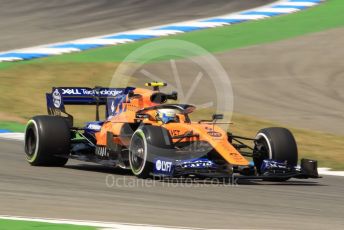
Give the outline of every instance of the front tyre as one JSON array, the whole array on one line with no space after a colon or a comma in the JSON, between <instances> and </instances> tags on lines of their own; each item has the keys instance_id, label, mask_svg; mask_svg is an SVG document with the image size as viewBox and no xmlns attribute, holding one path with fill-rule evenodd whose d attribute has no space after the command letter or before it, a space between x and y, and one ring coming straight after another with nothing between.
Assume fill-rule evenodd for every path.
<instances>
[{"instance_id":1,"label":"front tyre","mask_svg":"<svg viewBox=\"0 0 344 230\"><path fill-rule=\"evenodd\" d=\"M144 125L136 130L132 136L129 147L129 162L131 170L133 174L140 178L148 178L154 169L154 159L161 156L170 156L173 151L173 146L171 137L168 131L161 127L148 125Z\"/></svg>"},{"instance_id":2,"label":"front tyre","mask_svg":"<svg viewBox=\"0 0 344 230\"><path fill-rule=\"evenodd\" d=\"M61 117L43 115L33 117L27 124L25 135L25 151L27 160L31 165L36 166L62 166L67 163L70 150L70 142L71 136L69 128L67 122Z\"/></svg>"},{"instance_id":3,"label":"front tyre","mask_svg":"<svg viewBox=\"0 0 344 230\"><path fill-rule=\"evenodd\" d=\"M147 178L152 170L151 164L152 163L147 161L148 156L148 150L146 136L142 129L137 129L134 133L131 139L130 145L129 148L129 162L131 170L133 174L140 178Z\"/></svg>"},{"instance_id":4,"label":"front tyre","mask_svg":"<svg viewBox=\"0 0 344 230\"><path fill-rule=\"evenodd\" d=\"M256 139L255 144L255 150L256 154L253 158L254 163L257 169L259 173L263 160L267 159L279 162L286 162L288 166L296 167L298 160L298 154L297 145L294 137L288 129L276 127L271 127L273 128L268 128L262 129L258 132L255 138Z\"/></svg>"}]
</instances>

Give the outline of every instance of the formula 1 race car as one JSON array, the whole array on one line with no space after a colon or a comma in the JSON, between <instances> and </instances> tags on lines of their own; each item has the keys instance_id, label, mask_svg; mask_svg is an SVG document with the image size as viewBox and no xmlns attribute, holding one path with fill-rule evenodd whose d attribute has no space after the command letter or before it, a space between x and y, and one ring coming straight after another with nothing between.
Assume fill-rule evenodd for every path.
<instances>
[{"instance_id":1,"label":"formula 1 race car","mask_svg":"<svg viewBox=\"0 0 344 230\"><path fill-rule=\"evenodd\" d=\"M62 166L66 164L69 158L84 161L93 162L113 167L128 169L137 177L144 178L155 176L164 177L181 177L190 176L213 177L232 177L281 181L287 180L291 178L318 178L316 160L303 159L298 167L298 152L295 140L291 132L284 128L273 127L260 130L254 138L248 138L235 135L220 128L219 121L224 116L220 114L214 114L211 119L194 122L190 120L189 114L196 110L195 106L187 104L171 104L166 102L178 100L177 92L167 94L160 91L160 87L166 86L166 83L151 82L145 85L154 89L128 87L124 88L107 88L57 87L52 89L52 93L46 93L48 115L35 116L28 122L25 134L25 150L28 162L34 166ZM65 105L95 105L96 111L96 121L89 122L83 127L74 127L73 122L73 117L66 112ZM99 106L105 106L105 120L99 120ZM244 141L250 141L252 145L246 145ZM246 158L252 158L251 163Z\"/></svg>"}]
</instances>

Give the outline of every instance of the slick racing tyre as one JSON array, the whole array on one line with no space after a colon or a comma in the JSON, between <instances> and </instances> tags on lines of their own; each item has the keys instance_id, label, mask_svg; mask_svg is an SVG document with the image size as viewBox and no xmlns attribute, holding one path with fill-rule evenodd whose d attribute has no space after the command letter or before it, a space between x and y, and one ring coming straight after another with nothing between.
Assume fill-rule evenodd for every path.
<instances>
[{"instance_id":1,"label":"slick racing tyre","mask_svg":"<svg viewBox=\"0 0 344 230\"><path fill-rule=\"evenodd\" d=\"M136 176L140 178L148 178L153 171L154 161L153 163L154 156L159 156L165 150L170 150L173 148L171 138L168 132L164 129L160 127L154 126L142 126L135 131L131 139L129 147L129 162L132 173Z\"/></svg>"},{"instance_id":2,"label":"slick racing tyre","mask_svg":"<svg viewBox=\"0 0 344 230\"><path fill-rule=\"evenodd\" d=\"M31 165L36 166L62 166L67 163L70 150L70 142L71 136L69 128L66 121L61 117L43 115L33 117L27 124L25 135L25 151L27 160Z\"/></svg>"},{"instance_id":3,"label":"slick racing tyre","mask_svg":"<svg viewBox=\"0 0 344 230\"><path fill-rule=\"evenodd\" d=\"M298 154L297 145L295 140L292 134L288 129L276 127L268 128L262 129L257 133L256 138L255 151L261 153L253 158L254 163L257 168L258 172L260 172L260 168L262 164L263 160L268 159L273 160L279 162L287 162L287 165L293 167L297 165L298 158Z\"/></svg>"}]
</instances>

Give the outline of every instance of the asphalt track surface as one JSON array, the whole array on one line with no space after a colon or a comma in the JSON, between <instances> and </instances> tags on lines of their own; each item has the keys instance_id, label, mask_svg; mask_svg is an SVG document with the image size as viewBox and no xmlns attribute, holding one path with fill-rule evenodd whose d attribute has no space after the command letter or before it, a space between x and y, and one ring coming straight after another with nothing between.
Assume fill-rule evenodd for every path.
<instances>
[{"instance_id":1,"label":"asphalt track surface","mask_svg":"<svg viewBox=\"0 0 344 230\"><path fill-rule=\"evenodd\" d=\"M3 51L50 43L66 41L75 39L112 33L182 21L220 15L251 8L272 2L275 0L166 0L114 0L110 1L106 0L56 0L52 1L40 0L0 0L0 51Z\"/></svg>"},{"instance_id":2,"label":"asphalt track surface","mask_svg":"<svg viewBox=\"0 0 344 230\"><path fill-rule=\"evenodd\" d=\"M13 215L55 218L77 219L163 225L209 228L299 229L342 229L344 222L344 187L343 178L327 176L317 180L293 180L284 183L243 181L234 186L217 184L207 185L201 183L183 184L163 182L155 182L138 179L123 171L75 161L71 161L63 168L35 167L29 165L25 160L22 142L0 140L1 151L0 176L0 215ZM110 186L105 185L107 177Z\"/></svg>"}]
</instances>

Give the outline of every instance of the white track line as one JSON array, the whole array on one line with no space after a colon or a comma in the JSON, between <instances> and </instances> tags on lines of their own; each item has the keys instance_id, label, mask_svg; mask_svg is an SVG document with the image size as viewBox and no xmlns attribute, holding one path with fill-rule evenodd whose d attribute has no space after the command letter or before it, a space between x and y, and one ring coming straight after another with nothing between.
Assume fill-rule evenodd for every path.
<instances>
[{"instance_id":1,"label":"white track line","mask_svg":"<svg viewBox=\"0 0 344 230\"><path fill-rule=\"evenodd\" d=\"M176 30L157 30L149 29L145 30L143 29L138 29L140 30L136 30L125 32L122 33L125 34L133 34L144 35L161 36L165 36L172 35L180 33L184 33L182 31Z\"/></svg>"},{"instance_id":2,"label":"white track line","mask_svg":"<svg viewBox=\"0 0 344 230\"><path fill-rule=\"evenodd\" d=\"M82 226L98 227L99 228L109 230L115 230L119 229L124 230L182 230L188 230L186 229L195 230L203 230L200 228L190 228L171 226L146 225L138 224L134 224L114 222L106 222L90 221L82 220L60 219L40 218L32 217L10 216L4 215L0 215L0 219L8 220L27 221L34 221L46 223L57 224L68 224Z\"/></svg>"},{"instance_id":3,"label":"white track line","mask_svg":"<svg viewBox=\"0 0 344 230\"><path fill-rule=\"evenodd\" d=\"M0 57L0 62L5 61L3 62L8 61L19 61L23 59L16 57Z\"/></svg>"},{"instance_id":4,"label":"white track line","mask_svg":"<svg viewBox=\"0 0 344 230\"><path fill-rule=\"evenodd\" d=\"M227 16L222 16L218 18L225 19L231 19L248 20L257 20L267 18L269 18L269 16L263 15L225 15Z\"/></svg>"},{"instance_id":5,"label":"white track line","mask_svg":"<svg viewBox=\"0 0 344 230\"><path fill-rule=\"evenodd\" d=\"M0 133L0 139L4 139L17 140L24 141L24 133Z\"/></svg>"},{"instance_id":6,"label":"white track line","mask_svg":"<svg viewBox=\"0 0 344 230\"><path fill-rule=\"evenodd\" d=\"M208 28L221 26L230 24L231 23L217 22L205 22L193 21L189 21L191 22L179 23L175 24L175 26L191 26L203 28Z\"/></svg>"},{"instance_id":7,"label":"white track line","mask_svg":"<svg viewBox=\"0 0 344 230\"><path fill-rule=\"evenodd\" d=\"M300 9L292 8L263 8L255 11L258 12L264 12L279 13L293 13L299 11L300 11Z\"/></svg>"},{"instance_id":8,"label":"white track line","mask_svg":"<svg viewBox=\"0 0 344 230\"><path fill-rule=\"evenodd\" d=\"M23 49L17 52L20 53L34 53L51 54L61 54L65 53L76 52L80 51L79 49L75 48L51 48L44 47L35 49L31 48Z\"/></svg>"},{"instance_id":9,"label":"white track line","mask_svg":"<svg viewBox=\"0 0 344 230\"><path fill-rule=\"evenodd\" d=\"M321 175L339 176L344 176L344 171L331 171L331 168L318 168L318 173Z\"/></svg>"},{"instance_id":10,"label":"white track line","mask_svg":"<svg viewBox=\"0 0 344 230\"><path fill-rule=\"evenodd\" d=\"M279 3L279 5L294 6L304 6L309 7L317 5L319 3L310 2L306 2L306 1L304 2L283 2Z\"/></svg>"},{"instance_id":11,"label":"white track line","mask_svg":"<svg viewBox=\"0 0 344 230\"><path fill-rule=\"evenodd\" d=\"M93 38L91 39L81 39L70 42L72 44L93 44L106 45L110 45L121 44L129 42L133 42L135 40L127 39L107 39Z\"/></svg>"}]
</instances>

